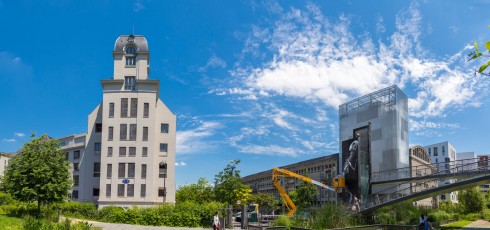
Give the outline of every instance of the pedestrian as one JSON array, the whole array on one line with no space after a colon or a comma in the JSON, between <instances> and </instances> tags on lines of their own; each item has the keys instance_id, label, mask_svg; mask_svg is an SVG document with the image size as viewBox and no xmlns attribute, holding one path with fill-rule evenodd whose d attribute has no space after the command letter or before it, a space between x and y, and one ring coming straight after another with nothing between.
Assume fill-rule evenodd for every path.
<instances>
[{"instance_id":1,"label":"pedestrian","mask_svg":"<svg viewBox=\"0 0 490 230\"><path fill-rule=\"evenodd\" d=\"M425 221L424 214L421 214L419 221L419 229L425 229Z\"/></svg>"},{"instance_id":2,"label":"pedestrian","mask_svg":"<svg viewBox=\"0 0 490 230\"><path fill-rule=\"evenodd\" d=\"M213 218L213 230L220 230L220 224L218 212L215 212L215 214Z\"/></svg>"}]
</instances>

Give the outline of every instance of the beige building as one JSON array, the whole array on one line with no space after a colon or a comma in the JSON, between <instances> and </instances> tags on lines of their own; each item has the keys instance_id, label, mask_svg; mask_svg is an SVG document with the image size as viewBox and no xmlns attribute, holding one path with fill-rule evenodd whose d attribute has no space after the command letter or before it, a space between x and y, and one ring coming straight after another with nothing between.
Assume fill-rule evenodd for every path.
<instances>
[{"instance_id":1,"label":"beige building","mask_svg":"<svg viewBox=\"0 0 490 230\"><path fill-rule=\"evenodd\" d=\"M3 177L5 169L6 169L8 165L8 161L10 160L10 157L5 156L6 154L5 155L1 154L0 157L0 177Z\"/></svg>"},{"instance_id":2,"label":"beige building","mask_svg":"<svg viewBox=\"0 0 490 230\"><path fill-rule=\"evenodd\" d=\"M307 176L314 180L324 183L332 187L332 180L337 174L338 154L332 154L332 155L320 157L284 166L278 168L285 169L298 174ZM274 195L278 199L282 199L272 182L272 168L269 170L246 176L241 178L243 183L249 185L253 192L265 193ZM317 195L317 204L323 204L327 202L335 202L337 198L334 192L324 189L319 188L319 195ZM303 181L295 178L286 178L280 182L282 186L286 191L298 188Z\"/></svg>"},{"instance_id":3,"label":"beige building","mask_svg":"<svg viewBox=\"0 0 490 230\"><path fill-rule=\"evenodd\" d=\"M414 146L409 148L410 162L410 168L412 169L411 173L411 177L415 177L426 176L437 172L437 167L431 164L431 160L428 154L422 146ZM425 190L429 188L437 187L437 181L433 181L431 182L427 182L423 183L419 182L411 184L411 193L416 193ZM415 203L419 206L434 206L433 198L425 198L427 199L420 200Z\"/></svg>"},{"instance_id":4,"label":"beige building","mask_svg":"<svg viewBox=\"0 0 490 230\"><path fill-rule=\"evenodd\" d=\"M122 35L116 41L113 52L114 66L113 78L101 80L103 92L103 100L90 114L88 120L88 133L60 138L62 149L68 153L68 158L72 163L72 169L75 185L72 195L72 199L82 201L96 201L100 207L111 205L129 207L134 205L141 206L151 206L167 202L175 202L175 164L176 130L176 115L159 99L159 80L148 79L150 54L148 48L148 44L145 37L136 35Z\"/></svg>"}]
</instances>

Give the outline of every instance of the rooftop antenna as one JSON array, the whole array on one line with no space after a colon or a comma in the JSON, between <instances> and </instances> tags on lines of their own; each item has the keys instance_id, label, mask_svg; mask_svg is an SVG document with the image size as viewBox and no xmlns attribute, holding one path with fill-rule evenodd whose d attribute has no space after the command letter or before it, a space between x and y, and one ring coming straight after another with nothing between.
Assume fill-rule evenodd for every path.
<instances>
[{"instance_id":1,"label":"rooftop antenna","mask_svg":"<svg viewBox=\"0 0 490 230\"><path fill-rule=\"evenodd\" d=\"M133 23L133 33L132 32L133 36L135 33L134 32L135 28L134 27L135 27Z\"/></svg>"}]
</instances>

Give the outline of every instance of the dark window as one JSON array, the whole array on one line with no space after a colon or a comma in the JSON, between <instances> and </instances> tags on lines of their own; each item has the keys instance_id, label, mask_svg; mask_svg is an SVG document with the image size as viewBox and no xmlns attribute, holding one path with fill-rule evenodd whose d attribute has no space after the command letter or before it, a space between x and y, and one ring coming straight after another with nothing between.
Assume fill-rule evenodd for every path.
<instances>
[{"instance_id":1,"label":"dark window","mask_svg":"<svg viewBox=\"0 0 490 230\"><path fill-rule=\"evenodd\" d=\"M135 157L136 155L136 147L129 147L129 156L131 157Z\"/></svg>"},{"instance_id":2,"label":"dark window","mask_svg":"<svg viewBox=\"0 0 490 230\"><path fill-rule=\"evenodd\" d=\"M135 176L135 163L128 163L128 178L134 178Z\"/></svg>"},{"instance_id":3,"label":"dark window","mask_svg":"<svg viewBox=\"0 0 490 230\"><path fill-rule=\"evenodd\" d=\"M132 54L132 55L136 54L136 48L133 46L127 46L125 50L125 53L128 54Z\"/></svg>"},{"instance_id":4,"label":"dark window","mask_svg":"<svg viewBox=\"0 0 490 230\"><path fill-rule=\"evenodd\" d=\"M75 151L74 152L74 159L79 159L80 157L80 152L81 151L77 150Z\"/></svg>"},{"instance_id":5,"label":"dark window","mask_svg":"<svg viewBox=\"0 0 490 230\"><path fill-rule=\"evenodd\" d=\"M102 124L100 123L96 123L95 126L95 132L97 133L102 132Z\"/></svg>"},{"instance_id":6,"label":"dark window","mask_svg":"<svg viewBox=\"0 0 490 230\"><path fill-rule=\"evenodd\" d=\"M72 195L72 199L78 199L78 190L73 190Z\"/></svg>"},{"instance_id":7,"label":"dark window","mask_svg":"<svg viewBox=\"0 0 490 230\"><path fill-rule=\"evenodd\" d=\"M79 163L74 163L73 165L74 171L79 171Z\"/></svg>"},{"instance_id":8,"label":"dark window","mask_svg":"<svg viewBox=\"0 0 490 230\"><path fill-rule=\"evenodd\" d=\"M94 142L94 151L96 152L100 152L101 150L101 143L100 142L96 142L95 144Z\"/></svg>"},{"instance_id":9,"label":"dark window","mask_svg":"<svg viewBox=\"0 0 490 230\"><path fill-rule=\"evenodd\" d=\"M118 189L117 193L118 197L124 197L124 191L125 193L124 188L125 187L124 184L118 184Z\"/></svg>"},{"instance_id":10,"label":"dark window","mask_svg":"<svg viewBox=\"0 0 490 230\"><path fill-rule=\"evenodd\" d=\"M120 124L120 140L126 140L127 138L127 124Z\"/></svg>"},{"instance_id":11,"label":"dark window","mask_svg":"<svg viewBox=\"0 0 490 230\"><path fill-rule=\"evenodd\" d=\"M141 184L140 196L143 197L147 196L146 195L146 184Z\"/></svg>"},{"instance_id":12,"label":"dark window","mask_svg":"<svg viewBox=\"0 0 490 230\"><path fill-rule=\"evenodd\" d=\"M445 146L442 146L442 156L445 156Z\"/></svg>"},{"instance_id":13,"label":"dark window","mask_svg":"<svg viewBox=\"0 0 490 230\"><path fill-rule=\"evenodd\" d=\"M128 184L127 187L127 197L134 197L134 184Z\"/></svg>"},{"instance_id":14,"label":"dark window","mask_svg":"<svg viewBox=\"0 0 490 230\"><path fill-rule=\"evenodd\" d=\"M167 152L168 148L168 144L164 143L161 143L160 146L160 152Z\"/></svg>"},{"instance_id":15,"label":"dark window","mask_svg":"<svg viewBox=\"0 0 490 230\"><path fill-rule=\"evenodd\" d=\"M147 166L146 164L142 164L141 173L141 177L142 179L146 179L147 170Z\"/></svg>"},{"instance_id":16,"label":"dark window","mask_svg":"<svg viewBox=\"0 0 490 230\"><path fill-rule=\"evenodd\" d=\"M114 103L109 103L109 117L112 117L110 118L114 117Z\"/></svg>"},{"instance_id":17,"label":"dark window","mask_svg":"<svg viewBox=\"0 0 490 230\"><path fill-rule=\"evenodd\" d=\"M78 186L79 184L79 175L73 175L73 180L74 186Z\"/></svg>"},{"instance_id":18,"label":"dark window","mask_svg":"<svg viewBox=\"0 0 490 230\"><path fill-rule=\"evenodd\" d=\"M148 140L148 127L143 127L143 139L141 140L146 141Z\"/></svg>"},{"instance_id":19,"label":"dark window","mask_svg":"<svg viewBox=\"0 0 490 230\"><path fill-rule=\"evenodd\" d=\"M158 196L161 197L166 197L166 188L162 187L159 187L158 190Z\"/></svg>"},{"instance_id":20,"label":"dark window","mask_svg":"<svg viewBox=\"0 0 490 230\"><path fill-rule=\"evenodd\" d=\"M121 178L125 178L125 174L126 170L125 168L126 164L124 163L119 163L118 173L118 177Z\"/></svg>"},{"instance_id":21,"label":"dark window","mask_svg":"<svg viewBox=\"0 0 490 230\"><path fill-rule=\"evenodd\" d=\"M121 117L127 117L128 113L128 98L121 98Z\"/></svg>"},{"instance_id":22,"label":"dark window","mask_svg":"<svg viewBox=\"0 0 490 230\"><path fill-rule=\"evenodd\" d=\"M111 197L111 184L106 184L106 197Z\"/></svg>"},{"instance_id":23,"label":"dark window","mask_svg":"<svg viewBox=\"0 0 490 230\"><path fill-rule=\"evenodd\" d=\"M143 147L142 150L142 157L147 157L148 155L148 148L147 147Z\"/></svg>"},{"instance_id":24,"label":"dark window","mask_svg":"<svg viewBox=\"0 0 490 230\"><path fill-rule=\"evenodd\" d=\"M143 116L144 118L148 118L149 116L149 103L144 103L144 109Z\"/></svg>"},{"instance_id":25,"label":"dark window","mask_svg":"<svg viewBox=\"0 0 490 230\"><path fill-rule=\"evenodd\" d=\"M93 188L93 196L99 196L100 190L99 188Z\"/></svg>"},{"instance_id":26,"label":"dark window","mask_svg":"<svg viewBox=\"0 0 490 230\"><path fill-rule=\"evenodd\" d=\"M93 176L96 177L100 177L100 162L95 162L94 165Z\"/></svg>"},{"instance_id":27,"label":"dark window","mask_svg":"<svg viewBox=\"0 0 490 230\"><path fill-rule=\"evenodd\" d=\"M113 140L113 127L112 126L108 128L108 140L111 141Z\"/></svg>"},{"instance_id":28,"label":"dark window","mask_svg":"<svg viewBox=\"0 0 490 230\"><path fill-rule=\"evenodd\" d=\"M126 57L126 66L135 66L136 62L136 57Z\"/></svg>"},{"instance_id":29,"label":"dark window","mask_svg":"<svg viewBox=\"0 0 490 230\"><path fill-rule=\"evenodd\" d=\"M131 102L130 115L132 117L137 117L137 111L138 99L136 98L131 98Z\"/></svg>"},{"instance_id":30,"label":"dark window","mask_svg":"<svg viewBox=\"0 0 490 230\"><path fill-rule=\"evenodd\" d=\"M121 157L125 157L126 155L126 147L119 147L119 156Z\"/></svg>"},{"instance_id":31,"label":"dark window","mask_svg":"<svg viewBox=\"0 0 490 230\"><path fill-rule=\"evenodd\" d=\"M136 140L136 135L137 125L135 124L130 124L130 137L129 135L130 140Z\"/></svg>"},{"instance_id":32,"label":"dark window","mask_svg":"<svg viewBox=\"0 0 490 230\"><path fill-rule=\"evenodd\" d=\"M133 76L129 76L131 77L125 77L125 90L135 90L135 77Z\"/></svg>"},{"instance_id":33,"label":"dark window","mask_svg":"<svg viewBox=\"0 0 490 230\"><path fill-rule=\"evenodd\" d=\"M438 156L438 148L436 147L434 147L434 156Z\"/></svg>"},{"instance_id":34,"label":"dark window","mask_svg":"<svg viewBox=\"0 0 490 230\"><path fill-rule=\"evenodd\" d=\"M108 147L108 151L107 155L108 157L112 157L113 153L113 148L112 147Z\"/></svg>"},{"instance_id":35,"label":"dark window","mask_svg":"<svg viewBox=\"0 0 490 230\"><path fill-rule=\"evenodd\" d=\"M107 177L108 179L112 178L112 164L107 164Z\"/></svg>"},{"instance_id":36,"label":"dark window","mask_svg":"<svg viewBox=\"0 0 490 230\"><path fill-rule=\"evenodd\" d=\"M67 160L71 159L69 157L69 155L70 157L69 152L65 152L65 156L66 160Z\"/></svg>"},{"instance_id":37,"label":"dark window","mask_svg":"<svg viewBox=\"0 0 490 230\"><path fill-rule=\"evenodd\" d=\"M167 178L167 163L160 163L159 166L159 178Z\"/></svg>"},{"instance_id":38,"label":"dark window","mask_svg":"<svg viewBox=\"0 0 490 230\"><path fill-rule=\"evenodd\" d=\"M169 125L167 124L161 124L161 133L169 133Z\"/></svg>"}]
</instances>

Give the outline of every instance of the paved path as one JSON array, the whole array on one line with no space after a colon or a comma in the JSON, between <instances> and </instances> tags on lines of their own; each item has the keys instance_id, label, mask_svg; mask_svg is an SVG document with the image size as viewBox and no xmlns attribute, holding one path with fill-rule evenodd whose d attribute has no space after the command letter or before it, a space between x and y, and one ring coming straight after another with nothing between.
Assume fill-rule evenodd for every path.
<instances>
[{"instance_id":1,"label":"paved path","mask_svg":"<svg viewBox=\"0 0 490 230\"><path fill-rule=\"evenodd\" d=\"M477 220L468 225L461 229L486 229L486 228L490 229L490 222L487 220Z\"/></svg>"},{"instance_id":2,"label":"paved path","mask_svg":"<svg viewBox=\"0 0 490 230\"><path fill-rule=\"evenodd\" d=\"M153 226L147 226L135 225L125 224L107 223L94 221L86 220L82 220L73 218L69 218L70 220L74 221L83 222L81 221L87 222L93 226L94 227L99 227L103 229L104 230L205 230L202 228L195 228L175 227Z\"/></svg>"}]
</instances>

